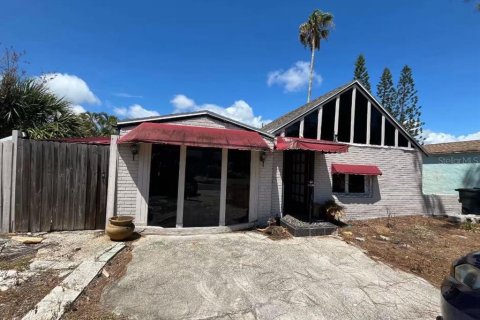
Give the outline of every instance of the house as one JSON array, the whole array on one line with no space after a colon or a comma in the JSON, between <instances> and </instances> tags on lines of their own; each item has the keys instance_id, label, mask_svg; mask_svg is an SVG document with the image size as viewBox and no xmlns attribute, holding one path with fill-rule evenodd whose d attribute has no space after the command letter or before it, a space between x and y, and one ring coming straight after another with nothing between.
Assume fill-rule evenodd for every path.
<instances>
[{"instance_id":1,"label":"house","mask_svg":"<svg viewBox=\"0 0 480 320\"><path fill-rule=\"evenodd\" d=\"M346 207L347 219L361 219L385 216L392 213L397 215L422 214L428 211L422 192L422 156L424 150L358 81L352 81L284 115L260 129L249 126L208 111L135 119L118 122L119 137L113 139L111 146L111 170L117 175L110 175L110 204L107 214L135 215L137 225L169 227L243 226L253 223L263 223L271 216L282 216L287 214L304 219L312 209L312 203L320 203L333 199Z\"/></svg>"},{"instance_id":2,"label":"house","mask_svg":"<svg viewBox=\"0 0 480 320\"><path fill-rule=\"evenodd\" d=\"M453 214L461 212L461 207L458 201L458 192L454 189L461 188L465 188L480 187L480 140L474 141L467 141L444 143L424 145L424 148L429 156L423 158L423 193L426 195L434 195L441 200L442 211Z\"/></svg>"}]
</instances>

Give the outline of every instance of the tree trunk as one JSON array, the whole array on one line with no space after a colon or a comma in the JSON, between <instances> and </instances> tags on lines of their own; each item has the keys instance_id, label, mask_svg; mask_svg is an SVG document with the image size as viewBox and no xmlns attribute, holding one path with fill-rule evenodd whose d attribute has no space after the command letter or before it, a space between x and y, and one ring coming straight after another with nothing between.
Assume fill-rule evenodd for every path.
<instances>
[{"instance_id":1,"label":"tree trunk","mask_svg":"<svg viewBox=\"0 0 480 320\"><path fill-rule=\"evenodd\" d=\"M307 99L307 103L309 103L311 98L311 94L313 78L314 63L315 47L315 38L312 39L311 55L310 72L309 79L308 92Z\"/></svg>"}]
</instances>

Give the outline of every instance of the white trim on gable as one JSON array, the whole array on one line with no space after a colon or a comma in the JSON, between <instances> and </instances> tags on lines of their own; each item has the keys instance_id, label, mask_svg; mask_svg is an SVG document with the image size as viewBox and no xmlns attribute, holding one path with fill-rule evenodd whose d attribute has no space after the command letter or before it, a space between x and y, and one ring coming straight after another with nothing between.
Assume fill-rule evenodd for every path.
<instances>
[{"instance_id":1,"label":"white trim on gable","mask_svg":"<svg viewBox=\"0 0 480 320\"><path fill-rule=\"evenodd\" d=\"M283 125L269 132L275 135L279 132L284 131L285 128L293 124L303 118L308 114L320 108L335 99L336 103L334 130L334 134L338 134L338 113L339 97L352 88L357 95L359 90L364 95L368 102L367 119L367 141L366 145L369 145L369 139L371 135L370 129L371 112L372 104L382 115L382 141L384 141L384 124L385 118L392 123L392 124L398 132L397 134L403 134L408 141L411 148L413 145L421 151L426 153L423 148L400 124L376 99L357 79L349 85L327 99L320 102ZM320 123L319 127L321 127Z\"/></svg>"}]
</instances>

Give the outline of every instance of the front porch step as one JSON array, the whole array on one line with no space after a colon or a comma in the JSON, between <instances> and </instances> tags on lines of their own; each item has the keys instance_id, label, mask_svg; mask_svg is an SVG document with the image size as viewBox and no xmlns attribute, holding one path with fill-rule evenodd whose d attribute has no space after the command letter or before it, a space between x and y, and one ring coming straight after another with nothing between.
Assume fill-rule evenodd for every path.
<instances>
[{"instance_id":1,"label":"front porch step","mask_svg":"<svg viewBox=\"0 0 480 320\"><path fill-rule=\"evenodd\" d=\"M331 235L337 233L337 226L329 222L323 221L308 223L295 218L289 215L287 215L280 219L281 226L285 227L293 236L297 237L316 236Z\"/></svg>"}]
</instances>

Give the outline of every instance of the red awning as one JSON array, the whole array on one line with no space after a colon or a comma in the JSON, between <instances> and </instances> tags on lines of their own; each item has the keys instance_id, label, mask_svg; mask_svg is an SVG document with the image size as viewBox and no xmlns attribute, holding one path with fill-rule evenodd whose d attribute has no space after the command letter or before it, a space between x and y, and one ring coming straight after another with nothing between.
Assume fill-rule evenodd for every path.
<instances>
[{"instance_id":1,"label":"red awning","mask_svg":"<svg viewBox=\"0 0 480 320\"><path fill-rule=\"evenodd\" d=\"M332 164L332 174L342 174L365 175L369 175L373 176L382 175L382 173L380 169L376 166L372 165L361 165L341 164Z\"/></svg>"},{"instance_id":2,"label":"red awning","mask_svg":"<svg viewBox=\"0 0 480 320\"><path fill-rule=\"evenodd\" d=\"M158 123L150 123L144 122L119 139L119 143L133 143L142 142L151 143L205 147L251 150L270 150L268 145L259 133L252 131L201 127Z\"/></svg>"},{"instance_id":3,"label":"red awning","mask_svg":"<svg viewBox=\"0 0 480 320\"><path fill-rule=\"evenodd\" d=\"M276 140L275 146L277 150L303 150L316 151L326 153L343 153L348 151L348 145L330 141L318 140L314 139L281 137L277 137Z\"/></svg>"}]
</instances>

